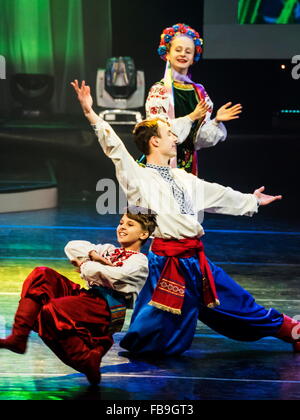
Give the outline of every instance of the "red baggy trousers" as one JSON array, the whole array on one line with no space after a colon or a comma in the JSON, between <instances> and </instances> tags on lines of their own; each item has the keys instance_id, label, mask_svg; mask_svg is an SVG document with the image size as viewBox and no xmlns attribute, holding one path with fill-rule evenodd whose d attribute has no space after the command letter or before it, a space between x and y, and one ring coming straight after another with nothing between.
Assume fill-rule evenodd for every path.
<instances>
[{"instance_id":1,"label":"red baggy trousers","mask_svg":"<svg viewBox=\"0 0 300 420\"><path fill-rule=\"evenodd\" d=\"M39 303L42 307L37 319L34 329L44 341L47 345L53 344L57 341L71 335L77 335L91 349L101 349L102 356L109 350L113 343L113 339L109 331L111 317L109 307L105 299L94 295L52 269L45 267L38 267L28 276L23 285L21 298L29 298Z\"/></svg>"}]
</instances>

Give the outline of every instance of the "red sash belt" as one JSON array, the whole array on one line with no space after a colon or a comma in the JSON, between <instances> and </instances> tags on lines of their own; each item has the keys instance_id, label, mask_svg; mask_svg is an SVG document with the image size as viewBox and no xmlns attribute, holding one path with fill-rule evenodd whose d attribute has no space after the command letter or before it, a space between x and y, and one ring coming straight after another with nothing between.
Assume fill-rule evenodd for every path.
<instances>
[{"instance_id":1,"label":"red sash belt","mask_svg":"<svg viewBox=\"0 0 300 420\"><path fill-rule=\"evenodd\" d=\"M209 265L205 255L203 243L198 238L192 239L170 240L155 238L152 245L152 250L156 255L168 257L150 303L149 304L163 310L180 315L182 310L186 288L184 275L180 266L179 258L188 258L197 255L199 260L200 269L203 277L202 280L204 304L211 308L220 305L217 294L214 279Z\"/></svg>"}]
</instances>

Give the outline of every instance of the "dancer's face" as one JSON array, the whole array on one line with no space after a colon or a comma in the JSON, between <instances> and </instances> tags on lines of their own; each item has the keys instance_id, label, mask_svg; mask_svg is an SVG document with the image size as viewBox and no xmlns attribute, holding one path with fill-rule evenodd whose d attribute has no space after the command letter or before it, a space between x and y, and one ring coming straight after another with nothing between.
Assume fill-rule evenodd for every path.
<instances>
[{"instance_id":1,"label":"dancer's face","mask_svg":"<svg viewBox=\"0 0 300 420\"><path fill-rule=\"evenodd\" d=\"M156 137L154 142L153 142L160 154L170 159L171 158L175 157L177 153L177 137L172 131L170 125L161 121L158 121L159 135L159 137Z\"/></svg>"},{"instance_id":2,"label":"dancer's face","mask_svg":"<svg viewBox=\"0 0 300 420\"><path fill-rule=\"evenodd\" d=\"M168 54L167 53L167 58L170 62L172 68L176 70L178 73L186 75L188 72L189 67L193 64L195 51L195 47L194 43L192 39L186 36L176 36L172 41L170 50Z\"/></svg>"},{"instance_id":3,"label":"dancer's face","mask_svg":"<svg viewBox=\"0 0 300 420\"><path fill-rule=\"evenodd\" d=\"M149 237L149 231L144 231L140 223L134 220L129 218L125 213L120 221L119 225L117 229L117 237L118 241L122 247L127 248L143 241Z\"/></svg>"}]
</instances>

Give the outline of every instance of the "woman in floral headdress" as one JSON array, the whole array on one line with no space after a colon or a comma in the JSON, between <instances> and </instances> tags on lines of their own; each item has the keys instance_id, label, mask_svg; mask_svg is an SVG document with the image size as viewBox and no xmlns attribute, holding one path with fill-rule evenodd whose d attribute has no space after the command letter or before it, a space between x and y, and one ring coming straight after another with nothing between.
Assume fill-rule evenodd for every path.
<instances>
[{"instance_id":1,"label":"woman in floral headdress","mask_svg":"<svg viewBox=\"0 0 300 420\"><path fill-rule=\"evenodd\" d=\"M227 103L218 110L215 119L211 119L213 108L213 104L203 86L192 81L189 72L190 66L201 59L203 41L195 30L184 24L177 24L164 30L161 36L161 40L158 50L158 54L166 63L165 78L151 87L146 103L147 118L161 117L170 121L174 131L178 138L177 160L171 166L177 166L197 175L198 173L197 151L203 148L211 147L226 139L227 132L223 122L239 118L242 108L240 104L233 106L231 102Z\"/></svg>"}]
</instances>

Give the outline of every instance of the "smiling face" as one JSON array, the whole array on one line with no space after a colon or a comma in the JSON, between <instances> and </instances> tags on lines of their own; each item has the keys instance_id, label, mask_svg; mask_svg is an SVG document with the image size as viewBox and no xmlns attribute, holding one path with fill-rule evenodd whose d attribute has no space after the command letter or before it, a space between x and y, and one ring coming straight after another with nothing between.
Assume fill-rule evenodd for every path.
<instances>
[{"instance_id":1,"label":"smiling face","mask_svg":"<svg viewBox=\"0 0 300 420\"><path fill-rule=\"evenodd\" d=\"M192 65L194 61L195 47L194 43L192 39L186 36L176 36L173 40L171 44L170 50L166 56L170 63L173 69L175 69L178 73L186 75L190 66Z\"/></svg>"},{"instance_id":2,"label":"smiling face","mask_svg":"<svg viewBox=\"0 0 300 420\"><path fill-rule=\"evenodd\" d=\"M149 232L144 230L143 229L140 223L134 220L129 218L125 213L120 221L119 225L117 228L117 237L118 241L123 248L130 248L134 250L138 250L144 240L146 240L149 236Z\"/></svg>"},{"instance_id":3,"label":"smiling face","mask_svg":"<svg viewBox=\"0 0 300 420\"><path fill-rule=\"evenodd\" d=\"M160 154L170 159L176 156L177 152L177 137L172 131L170 125L162 121L158 121L158 127L159 137L152 137L152 147L156 147Z\"/></svg>"}]
</instances>

